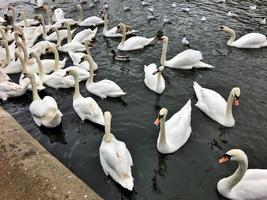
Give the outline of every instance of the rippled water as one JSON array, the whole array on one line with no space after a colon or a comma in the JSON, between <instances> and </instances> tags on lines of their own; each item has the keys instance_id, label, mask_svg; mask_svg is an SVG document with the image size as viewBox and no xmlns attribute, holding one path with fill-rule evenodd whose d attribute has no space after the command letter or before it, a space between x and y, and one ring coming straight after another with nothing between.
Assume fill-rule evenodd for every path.
<instances>
[{"instance_id":1,"label":"rippled water","mask_svg":"<svg viewBox=\"0 0 267 200\"><path fill-rule=\"evenodd\" d=\"M160 0L151 2L158 20L147 22L148 7L142 7L140 1L122 0L108 0L110 11L110 28L123 21L140 30L140 35L149 37L153 37L157 30L163 30L169 38L168 58L172 57L186 48L181 44L181 39L186 34L191 43L191 48L201 50L206 62L215 66L214 70L207 70L185 71L166 68L164 75L167 84L165 92L160 96L147 89L143 82L144 77L143 66L154 62L159 66L162 44L157 44L138 51L128 53L132 61L128 63L113 62L109 53L111 49L116 49L119 40L102 38L102 26L96 36L96 47L91 51L99 67L95 79L96 81L108 78L119 84L128 94L121 99L110 99L102 100L94 95L93 97L104 111L109 110L113 114L112 125L112 132L119 139L125 142L132 155L134 163L132 170L135 181L134 192L130 193L125 191L105 175L100 164L98 150L104 133L104 129L89 122L82 123L72 108L72 89L56 91L48 88L42 95L50 95L54 97L64 115L62 125L58 130L39 129L34 123L28 110L29 105L32 99L29 92L22 97L9 100L0 104L9 112L50 152L105 199L111 200L124 199L166 199L170 200L183 199L208 199L212 200L223 199L216 191L216 183L223 177L232 173L236 166L232 164L221 166L217 165L218 157L225 151L232 148L241 148L249 155L249 168L267 168L266 150L267 134L267 103L266 98L267 74L266 70L267 58L267 48L255 50L245 50L227 47L226 43L229 37L226 33L215 31L219 25L226 25L236 30L238 37L252 31L267 34L266 25L259 25L259 20L267 14L267 3L263 1L236 1L226 4L205 0L176 1L177 8L170 7L174 1ZM161 107L166 107L169 111L168 118L183 106L190 97L192 101L192 134L188 142L179 150L175 153L170 155L162 155L157 152L156 144L159 128L152 125L155 117ZM199 109L194 106L196 99L192 86L193 81L197 81L201 85L219 92L226 99L232 87L237 86L241 87L241 106L233 111L237 124L232 128L224 128L203 114ZM77 13L73 10L75 2L69 0L56 2L55 6L64 8L67 17L77 18ZM26 10L31 18L36 14L27 1L11 4L18 8ZM99 14L100 4L93 8L88 8L88 4L84 4L85 16ZM230 10L238 14L240 18L230 18L225 14ZM82 81L80 90L84 96L92 96L86 90ZM172 20L172 24L163 24L164 15ZM252 11L248 7L255 2L258 6L256 11ZM123 6L131 6L131 12L123 12ZM180 10L187 6L191 9L188 14ZM206 22L199 21L202 16L208 17ZM61 58L67 55L61 54Z\"/></svg>"}]
</instances>

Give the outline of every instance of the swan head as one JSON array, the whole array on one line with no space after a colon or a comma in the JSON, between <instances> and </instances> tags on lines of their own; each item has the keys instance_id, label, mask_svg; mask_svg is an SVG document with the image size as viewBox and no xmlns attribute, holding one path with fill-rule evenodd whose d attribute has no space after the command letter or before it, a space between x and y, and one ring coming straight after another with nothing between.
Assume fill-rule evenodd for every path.
<instances>
[{"instance_id":1,"label":"swan head","mask_svg":"<svg viewBox=\"0 0 267 200\"><path fill-rule=\"evenodd\" d=\"M87 39L87 41L86 39L84 43L86 48L90 48L94 47L94 44L93 44L91 39Z\"/></svg>"},{"instance_id":2,"label":"swan head","mask_svg":"<svg viewBox=\"0 0 267 200\"><path fill-rule=\"evenodd\" d=\"M154 123L155 126L158 126L160 124L161 120L167 116L168 112L169 111L165 108L162 108L158 114L156 119Z\"/></svg>"},{"instance_id":3,"label":"swan head","mask_svg":"<svg viewBox=\"0 0 267 200\"><path fill-rule=\"evenodd\" d=\"M165 66L160 66L154 73L153 71L153 75L156 75L158 73L163 72L165 68L163 67Z\"/></svg>"},{"instance_id":4,"label":"swan head","mask_svg":"<svg viewBox=\"0 0 267 200\"><path fill-rule=\"evenodd\" d=\"M119 23L117 26L117 31L115 32L120 33L122 33L125 28L126 30L126 25L123 23Z\"/></svg>"},{"instance_id":5,"label":"swan head","mask_svg":"<svg viewBox=\"0 0 267 200\"><path fill-rule=\"evenodd\" d=\"M15 11L15 8L12 6L8 6L8 11L12 11L10 10Z\"/></svg>"},{"instance_id":6,"label":"swan head","mask_svg":"<svg viewBox=\"0 0 267 200\"><path fill-rule=\"evenodd\" d=\"M231 94L234 99L233 104L235 106L239 106L240 104L240 99L241 91L239 87L235 87L231 90Z\"/></svg>"},{"instance_id":7,"label":"swan head","mask_svg":"<svg viewBox=\"0 0 267 200\"><path fill-rule=\"evenodd\" d=\"M67 70L66 71L66 72L64 76L65 77L71 75L75 77L76 75L78 78L78 73L76 69L69 69Z\"/></svg>"},{"instance_id":8,"label":"swan head","mask_svg":"<svg viewBox=\"0 0 267 200\"><path fill-rule=\"evenodd\" d=\"M105 123L110 122L112 118L112 116L110 112L108 111L107 110L104 114Z\"/></svg>"},{"instance_id":9,"label":"swan head","mask_svg":"<svg viewBox=\"0 0 267 200\"><path fill-rule=\"evenodd\" d=\"M77 10L81 10L82 8L83 7L79 4L78 3L75 7L76 12Z\"/></svg>"},{"instance_id":10,"label":"swan head","mask_svg":"<svg viewBox=\"0 0 267 200\"><path fill-rule=\"evenodd\" d=\"M231 32L231 29L229 27L222 25L223 26L219 26L218 30L220 31Z\"/></svg>"},{"instance_id":11,"label":"swan head","mask_svg":"<svg viewBox=\"0 0 267 200\"><path fill-rule=\"evenodd\" d=\"M42 21L43 20L43 16L40 14L39 14L33 18L38 21Z\"/></svg>"},{"instance_id":12,"label":"swan head","mask_svg":"<svg viewBox=\"0 0 267 200\"><path fill-rule=\"evenodd\" d=\"M219 159L219 162L220 164L223 163L230 161L235 161L239 162L246 161L247 163L247 159L248 160L246 155L242 150L238 149L232 149L228 151Z\"/></svg>"}]
</instances>

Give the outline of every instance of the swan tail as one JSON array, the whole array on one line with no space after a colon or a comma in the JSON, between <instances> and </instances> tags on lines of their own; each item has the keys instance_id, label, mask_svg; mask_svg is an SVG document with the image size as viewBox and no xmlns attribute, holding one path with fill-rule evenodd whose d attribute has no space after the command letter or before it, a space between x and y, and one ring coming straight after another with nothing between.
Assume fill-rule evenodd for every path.
<instances>
[{"instance_id":1,"label":"swan tail","mask_svg":"<svg viewBox=\"0 0 267 200\"><path fill-rule=\"evenodd\" d=\"M193 84L193 87L197 97L198 101L201 100L201 91L202 87L195 81ZM198 102L195 104L197 107Z\"/></svg>"},{"instance_id":2,"label":"swan tail","mask_svg":"<svg viewBox=\"0 0 267 200\"><path fill-rule=\"evenodd\" d=\"M193 65L193 67L198 68L214 68L214 66L207 64L203 62L200 61L198 62L197 63Z\"/></svg>"},{"instance_id":3,"label":"swan tail","mask_svg":"<svg viewBox=\"0 0 267 200\"><path fill-rule=\"evenodd\" d=\"M124 178L123 176L120 184L122 185L122 186L130 191L132 191L134 186L133 180L134 180L131 175L130 177L127 173L127 176L126 174Z\"/></svg>"}]
</instances>

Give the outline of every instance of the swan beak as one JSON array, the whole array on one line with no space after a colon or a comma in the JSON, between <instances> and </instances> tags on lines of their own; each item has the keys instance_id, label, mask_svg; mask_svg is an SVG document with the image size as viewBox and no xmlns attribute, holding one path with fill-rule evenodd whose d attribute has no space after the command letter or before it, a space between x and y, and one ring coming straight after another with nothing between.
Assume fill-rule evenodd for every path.
<instances>
[{"instance_id":1,"label":"swan beak","mask_svg":"<svg viewBox=\"0 0 267 200\"><path fill-rule=\"evenodd\" d=\"M239 106L240 104L240 99L236 97L234 99L234 106Z\"/></svg>"},{"instance_id":2,"label":"swan beak","mask_svg":"<svg viewBox=\"0 0 267 200\"><path fill-rule=\"evenodd\" d=\"M154 123L154 126L158 126L160 124L160 120L159 117L157 117Z\"/></svg>"},{"instance_id":3,"label":"swan beak","mask_svg":"<svg viewBox=\"0 0 267 200\"><path fill-rule=\"evenodd\" d=\"M220 158L218 162L221 164L226 162L230 160L228 156L225 155L221 158Z\"/></svg>"},{"instance_id":4,"label":"swan beak","mask_svg":"<svg viewBox=\"0 0 267 200\"><path fill-rule=\"evenodd\" d=\"M153 75L155 75L160 71L158 70L154 72L153 71Z\"/></svg>"}]
</instances>

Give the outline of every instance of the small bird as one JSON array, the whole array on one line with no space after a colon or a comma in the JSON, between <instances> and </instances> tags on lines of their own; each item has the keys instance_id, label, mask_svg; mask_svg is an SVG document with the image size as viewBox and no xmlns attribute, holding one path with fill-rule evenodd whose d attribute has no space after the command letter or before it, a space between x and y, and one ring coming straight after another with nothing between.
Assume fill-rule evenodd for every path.
<instances>
[{"instance_id":1,"label":"small bird","mask_svg":"<svg viewBox=\"0 0 267 200\"><path fill-rule=\"evenodd\" d=\"M228 16L233 17L237 17L239 16L231 11L230 10L227 14Z\"/></svg>"},{"instance_id":2,"label":"small bird","mask_svg":"<svg viewBox=\"0 0 267 200\"><path fill-rule=\"evenodd\" d=\"M152 14L150 14L147 16L148 20L156 20L156 17Z\"/></svg>"},{"instance_id":3,"label":"small bird","mask_svg":"<svg viewBox=\"0 0 267 200\"><path fill-rule=\"evenodd\" d=\"M187 39L185 34L182 40L182 44L187 45L189 45L189 41Z\"/></svg>"},{"instance_id":4,"label":"small bird","mask_svg":"<svg viewBox=\"0 0 267 200\"><path fill-rule=\"evenodd\" d=\"M148 11L152 13L154 12L154 11L153 7L149 7L151 8L148 8Z\"/></svg>"},{"instance_id":5,"label":"small bird","mask_svg":"<svg viewBox=\"0 0 267 200\"><path fill-rule=\"evenodd\" d=\"M208 19L204 16L202 16L201 19L201 21L206 21Z\"/></svg>"},{"instance_id":6,"label":"small bird","mask_svg":"<svg viewBox=\"0 0 267 200\"><path fill-rule=\"evenodd\" d=\"M171 4L172 7L176 7L176 3L175 2Z\"/></svg>"},{"instance_id":7,"label":"small bird","mask_svg":"<svg viewBox=\"0 0 267 200\"><path fill-rule=\"evenodd\" d=\"M256 10L257 6L255 5L251 5L250 8L252 10Z\"/></svg>"},{"instance_id":8,"label":"small bird","mask_svg":"<svg viewBox=\"0 0 267 200\"><path fill-rule=\"evenodd\" d=\"M163 22L165 24L171 24L171 23L170 19L165 16L164 15Z\"/></svg>"},{"instance_id":9,"label":"small bird","mask_svg":"<svg viewBox=\"0 0 267 200\"><path fill-rule=\"evenodd\" d=\"M266 18L265 18L261 20L260 23L261 24L263 25L266 24Z\"/></svg>"},{"instance_id":10,"label":"small bird","mask_svg":"<svg viewBox=\"0 0 267 200\"><path fill-rule=\"evenodd\" d=\"M130 7L123 7L124 12L132 10L130 8Z\"/></svg>"},{"instance_id":11,"label":"small bird","mask_svg":"<svg viewBox=\"0 0 267 200\"><path fill-rule=\"evenodd\" d=\"M189 12L190 10L191 9L187 7L186 8L182 8L180 9L184 12Z\"/></svg>"},{"instance_id":12,"label":"small bird","mask_svg":"<svg viewBox=\"0 0 267 200\"><path fill-rule=\"evenodd\" d=\"M143 1L145 0L140 0L142 1L141 5L142 3L142 6L149 6L151 4L147 2Z\"/></svg>"},{"instance_id":13,"label":"small bird","mask_svg":"<svg viewBox=\"0 0 267 200\"><path fill-rule=\"evenodd\" d=\"M120 54L121 55L115 54L117 53L113 50L111 50L111 52L113 55L113 59L119 61L130 61L130 60L129 56Z\"/></svg>"},{"instance_id":14,"label":"small bird","mask_svg":"<svg viewBox=\"0 0 267 200\"><path fill-rule=\"evenodd\" d=\"M109 7L107 3L108 2L104 2L103 8L108 9Z\"/></svg>"}]
</instances>

